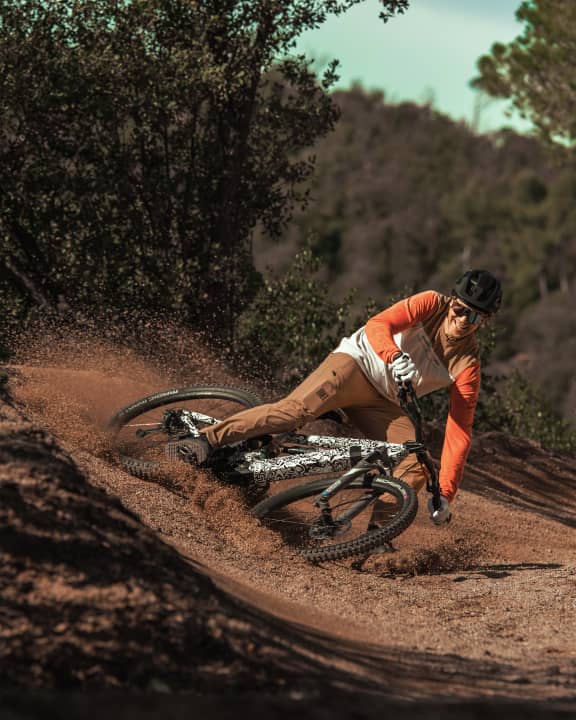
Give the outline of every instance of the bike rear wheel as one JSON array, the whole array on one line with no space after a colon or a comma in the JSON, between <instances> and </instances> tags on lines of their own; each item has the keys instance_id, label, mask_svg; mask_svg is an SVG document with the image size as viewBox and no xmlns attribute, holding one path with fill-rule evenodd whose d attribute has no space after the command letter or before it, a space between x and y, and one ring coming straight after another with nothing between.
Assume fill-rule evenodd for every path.
<instances>
[{"instance_id":1,"label":"bike rear wheel","mask_svg":"<svg viewBox=\"0 0 576 720\"><path fill-rule=\"evenodd\" d=\"M331 505L335 519L357 502L366 500L366 508L352 520L349 527L343 526L336 537L319 539L315 536L321 513L314 503L317 496L333 482L335 478L324 478L298 485L265 499L252 508L252 513L266 526L280 533L287 544L299 550L308 560L315 561L334 560L366 554L391 540L407 529L416 516L418 505L417 496L412 487L399 479L381 477L358 478L332 498ZM384 526L368 530L374 505L377 499L390 503L389 520Z\"/></svg>"},{"instance_id":2,"label":"bike rear wheel","mask_svg":"<svg viewBox=\"0 0 576 720\"><path fill-rule=\"evenodd\" d=\"M122 467L130 473L142 479L153 480L165 474L170 464L166 459L165 450L166 445L173 437L162 431L164 414L167 410L178 409L190 410L220 420L243 410L262 404L261 398L248 391L224 386L191 386L163 391L140 399L119 410L109 421L107 427L112 436L112 444L119 456ZM197 423L198 428L202 428L202 423Z\"/></svg>"}]
</instances>

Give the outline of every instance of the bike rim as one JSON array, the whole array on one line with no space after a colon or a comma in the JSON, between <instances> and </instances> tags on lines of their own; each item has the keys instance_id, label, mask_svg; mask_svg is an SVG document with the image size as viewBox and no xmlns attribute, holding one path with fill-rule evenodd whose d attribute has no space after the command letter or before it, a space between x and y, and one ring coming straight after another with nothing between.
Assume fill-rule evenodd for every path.
<instances>
[{"instance_id":1,"label":"bike rim","mask_svg":"<svg viewBox=\"0 0 576 720\"><path fill-rule=\"evenodd\" d=\"M339 492L331 505L336 526L332 528L328 525L324 536L324 526L319 521L322 513L313 504L319 493L318 487L313 487L304 495L294 499L268 512L261 520L262 524L280 535L285 544L307 555L313 555L317 552L343 544L352 543L359 538L364 538L371 533L370 528L375 510L383 506L386 510L386 525L395 521L400 515L403 508L403 501L388 492L382 492L379 487L373 491L362 486L347 488ZM352 520L339 522L351 507L362 500L367 500L364 509Z\"/></svg>"},{"instance_id":2,"label":"bike rim","mask_svg":"<svg viewBox=\"0 0 576 720\"><path fill-rule=\"evenodd\" d=\"M149 470L173 464L166 455L166 444L178 439L178 435L172 435L162 429L165 412L170 410L185 409L219 420L223 419L248 408L246 403L234 398L195 397L186 399L178 399L150 409L144 407L142 411L119 425L116 430L114 443L124 462L130 464L136 463ZM212 423L197 422L198 430L207 427ZM142 430L145 434L141 437Z\"/></svg>"}]
</instances>

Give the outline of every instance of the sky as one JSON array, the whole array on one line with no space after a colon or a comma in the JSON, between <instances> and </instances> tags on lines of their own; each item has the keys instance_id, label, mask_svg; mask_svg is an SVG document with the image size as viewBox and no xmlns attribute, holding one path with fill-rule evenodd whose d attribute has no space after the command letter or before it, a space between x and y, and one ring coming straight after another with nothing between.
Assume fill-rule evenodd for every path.
<instances>
[{"instance_id":1,"label":"sky","mask_svg":"<svg viewBox=\"0 0 576 720\"><path fill-rule=\"evenodd\" d=\"M476 74L476 61L483 54L487 54L494 42L509 42L522 33L523 25L516 20L515 13L522 0L410 0L410 7L404 15L398 15L385 24L377 18L381 8L378 0L366 0L339 17L331 17L318 29L305 33L300 37L298 50L314 58L319 66L326 65L333 57L340 60L338 88L346 88L358 80L366 89L383 89L387 102L397 103L406 100L422 103L431 102L435 109L476 127L479 132L489 132L504 126L510 126L520 131L529 131L530 125L517 116L509 118L504 114L510 103L485 97L476 114L477 94L469 88L469 82Z\"/></svg>"}]
</instances>

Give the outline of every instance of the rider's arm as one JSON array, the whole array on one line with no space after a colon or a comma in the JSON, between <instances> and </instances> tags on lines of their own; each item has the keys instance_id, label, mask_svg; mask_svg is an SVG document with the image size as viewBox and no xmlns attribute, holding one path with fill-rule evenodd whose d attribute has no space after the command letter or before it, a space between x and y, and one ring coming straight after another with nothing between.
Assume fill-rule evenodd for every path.
<instances>
[{"instance_id":1,"label":"rider's arm","mask_svg":"<svg viewBox=\"0 0 576 720\"><path fill-rule=\"evenodd\" d=\"M450 501L454 498L460 482L471 443L472 426L480 385L480 363L474 363L461 372L451 387L450 394L450 407L446 427L441 460L441 467L439 480L442 495Z\"/></svg>"},{"instance_id":2,"label":"rider's arm","mask_svg":"<svg viewBox=\"0 0 576 720\"><path fill-rule=\"evenodd\" d=\"M411 296L393 305L389 308L371 318L366 324L365 329L366 335L371 346L384 362L390 363L401 350L394 341L394 335L423 320L437 309L439 302L439 295L434 291L426 291Z\"/></svg>"}]
</instances>

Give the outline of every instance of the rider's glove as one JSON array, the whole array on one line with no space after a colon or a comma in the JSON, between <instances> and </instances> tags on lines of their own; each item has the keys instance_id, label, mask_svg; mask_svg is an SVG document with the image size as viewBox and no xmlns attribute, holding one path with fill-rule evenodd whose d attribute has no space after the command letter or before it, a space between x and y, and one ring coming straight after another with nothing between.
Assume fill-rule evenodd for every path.
<instances>
[{"instance_id":1,"label":"rider's glove","mask_svg":"<svg viewBox=\"0 0 576 720\"><path fill-rule=\"evenodd\" d=\"M444 496L440 496L440 507L436 511L433 506L433 501L431 497L428 501L428 510L431 521L436 525L442 525L449 522L451 518L451 512L449 508L449 501Z\"/></svg>"},{"instance_id":2,"label":"rider's glove","mask_svg":"<svg viewBox=\"0 0 576 720\"><path fill-rule=\"evenodd\" d=\"M417 373L417 368L410 356L406 353L401 353L394 358L390 365L394 379L397 383L410 381L414 379Z\"/></svg>"}]
</instances>

